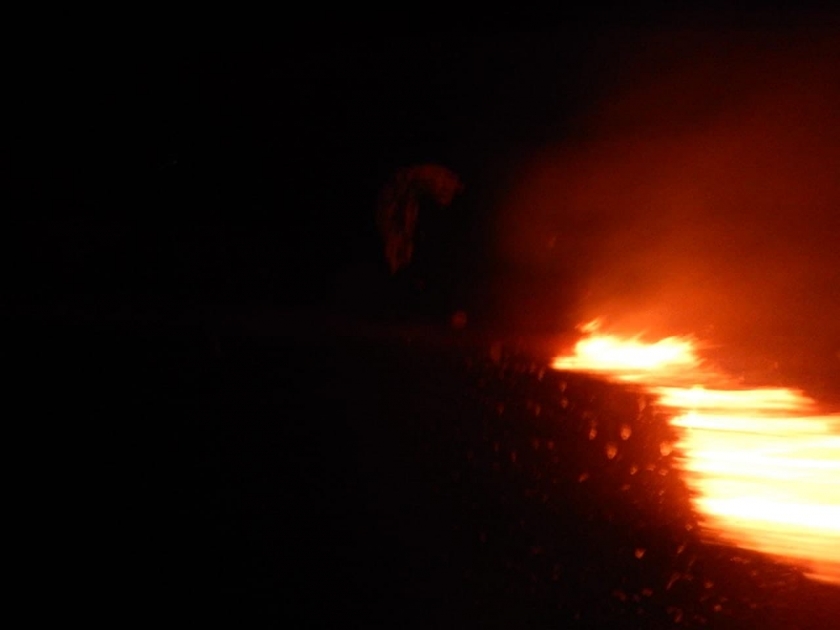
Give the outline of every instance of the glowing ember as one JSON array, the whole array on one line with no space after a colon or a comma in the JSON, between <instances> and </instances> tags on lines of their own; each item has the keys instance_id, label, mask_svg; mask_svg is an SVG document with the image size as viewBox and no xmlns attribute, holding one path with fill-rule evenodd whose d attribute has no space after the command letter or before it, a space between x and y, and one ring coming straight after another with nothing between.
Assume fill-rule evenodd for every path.
<instances>
[{"instance_id":1,"label":"glowing ember","mask_svg":"<svg viewBox=\"0 0 840 630\"><path fill-rule=\"evenodd\" d=\"M697 355L698 344L691 338L671 337L652 343L597 333L597 321L580 329L587 335L576 344L573 355L554 358L554 369L600 373L620 380L641 383L659 396L661 404L676 411L671 422L682 435L677 447L682 468L695 495L695 506L705 517L706 532L735 544L790 558L802 565L810 576L840 584L840 414L819 415L817 403L798 390L771 387L750 389L740 387L727 375L711 368Z\"/></svg>"}]
</instances>

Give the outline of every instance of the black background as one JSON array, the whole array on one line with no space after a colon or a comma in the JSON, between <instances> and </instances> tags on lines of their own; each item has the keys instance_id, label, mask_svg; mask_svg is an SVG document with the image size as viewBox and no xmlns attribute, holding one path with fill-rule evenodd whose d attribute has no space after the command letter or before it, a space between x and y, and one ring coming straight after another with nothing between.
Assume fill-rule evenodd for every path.
<instances>
[{"instance_id":1,"label":"black background","mask_svg":"<svg viewBox=\"0 0 840 630\"><path fill-rule=\"evenodd\" d=\"M619 59L618 41L672 18L685 25L689 16L592 13L556 20L550 28L516 30L498 19L493 26L455 27L440 21L409 23L394 17L366 25L359 17L342 28L338 18L317 26L310 20L268 36L172 36L148 39L111 37L61 39L37 38L10 60L12 107L6 169L17 197L9 207L6 253L9 268L7 299L12 302L215 303L324 304L344 275L363 265L365 278L381 279L381 246L373 224L377 193L398 168L430 162L452 168L467 185L449 227L463 252L459 269L470 278L493 272L493 222L499 197L512 187L521 159L569 135L573 116L587 110L607 69Z\"/></svg>"}]
</instances>

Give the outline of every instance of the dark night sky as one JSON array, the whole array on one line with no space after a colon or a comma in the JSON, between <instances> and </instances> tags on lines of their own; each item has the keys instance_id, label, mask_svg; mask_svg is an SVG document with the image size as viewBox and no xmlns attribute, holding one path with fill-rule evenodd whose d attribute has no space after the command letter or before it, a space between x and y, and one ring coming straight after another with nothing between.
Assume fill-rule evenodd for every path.
<instances>
[{"instance_id":1,"label":"dark night sky","mask_svg":"<svg viewBox=\"0 0 840 630\"><path fill-rule=\"evenodd\" d=\"M356 263L379 265L379 246L373 225L376 193L398 167L433 161L454 169L468 184L461 211L461 232L481 232L484 219L472 215L492 212L492 201L517 159L550 136L562 134L566 115L581 103L580 60L584 39L567 28L546 35L483 33L314 33L263 45L149 46L127 52L91 45L39 53L36 63L21 69L20 109L26 123L12 130L17 142L8 160L13 176L25 189L14 218L17 229L9 244L20 273L14 280L15 291L23 300L46 296L72 300L88 294L126 299L138 296L219 300L218 247L226 248L236 298L286 302L320 300L335 274Z\"/></svg>"},{"instance_id":2,"label":"dark night sky","mask_svg":"<svg viewBox=\"0 0 840 630\"><path fill-rule=\"evenodd\" d=\"M753 248L754 259L782 251L777 273L804 248L813 253L823 269L811 293L834 292L832 233L836 228L837 120L830 104L838 50L832 16L817 12L592 14L537 31L441 28L407 33L398 29L309 30L245 45L222 41L114 47L91 44L44 50L18 69L20 121L6 157L7 170L23 189L6 236L11 301L195 302L335 305L354 292L366 300L386 278L373 220L377 192L398 167L433 161L457 171L467 186L448 214L456 302L494 312L514 325L556 326L590 307L649 313L648 296L684 302L683 295L650 269L692 267L676 254L691 243L699 257L717 252L717 235L726 232L737 245L761 215L765 246ZM733 208L752 203L754 189L764 177L779 189L762 194L757 213L738 214ZM694 274L715 306L732 301L726 291ZM839 301L816 299L802 314L831 313ZM768 202L798 188L787 200L793 209L768 212ZM710 258L700 277L740 257L733 245L733 258ZM722 202L685 211L696 193ZM641 230L651 242L642 255L632 245ZM727 174L741 169L747 184L733 188ZM799 245L782 242L793 224L799 225ZM768 311L779 310L769 286L762 305ZM683 224L711 225L713 230L679 230ZM645 299L622 301L619 296L634 291ZM554 237L552 254L537 244ZM760 159L776 150L790 159ZM709 317L688 324L713 325ZM795 274L807 276L807 260Z\"/></svg>"}]
</instances>

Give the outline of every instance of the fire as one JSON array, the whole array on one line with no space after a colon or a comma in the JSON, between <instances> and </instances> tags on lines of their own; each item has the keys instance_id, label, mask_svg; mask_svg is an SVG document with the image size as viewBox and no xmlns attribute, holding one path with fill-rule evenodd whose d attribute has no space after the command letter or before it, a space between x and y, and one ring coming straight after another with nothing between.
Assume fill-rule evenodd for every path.
<instances>
[{"instance_id":1,"label":"fire","mask_svg":"<svg viewBox=\"0 0 840 630\"><path fill-rule=\"evenodd\" d=\"M649 344L638 337L628 338L598 333L596 323L582 328L585 336L577 343L571 355L554 358L554 369L591 372L643 385L659 397L660 404L675 411L671 421L681 436L677 446L681 467L694 493L695 506L705 518L706 532L731 543L790 559L801 565L811 577L840 584L840 414L820 414L818 403L799 390L779 387L743 388L730 376L708 365L699 355L700 344L692 337L669 337Z\"/></svg>"},{"instance_id":2,"label":"fire","mask_svg":"<svg viewBox=\"0 0 840 630\"><path fill-rule=\"evenodd\" d=\"M637 338L625 340L609 335L599 335L581 340L576 347L575 357L558 357L554 362L554 368L564 370L592 370L612 374L626 380L637 380L654 372L674 370L681 367L695 368L698 364L690 341L675 337L670 337L651 344L646 344Z\"/></svg>"}]
</instances>

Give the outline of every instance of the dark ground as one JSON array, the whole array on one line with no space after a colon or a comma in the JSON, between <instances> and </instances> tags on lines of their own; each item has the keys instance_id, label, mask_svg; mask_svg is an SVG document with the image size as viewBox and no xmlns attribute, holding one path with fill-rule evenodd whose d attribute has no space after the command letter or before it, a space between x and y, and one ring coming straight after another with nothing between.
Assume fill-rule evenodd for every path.
<instances>
[{"instance_id":1,"label":"dark ground","mask_svg":"<svg viewBox=\"0 0 840 630\"><path fill-rule=\"evenodd\" d=\"M266 314L259 320L159 318L147 322L19 319L7 342L17 367L10 391L23 393L20 448L23 478L38 481L25 493L19 523L37 541L25 569L53 606L103 620L169 619L217 621L230 614L241 628L255 615L279 626L463 628L622 627L829 628L840 613L840 594L756 554L701 543L685 487L659 444L673 438L662 415L639 393L584 377L550 372L523 345L470 333L422 328L385 329L314 317ZM623 423L633 430L628 441L617 437ZM614 459L605 456L610 442L618 445Z\"/></svg>"}]
</instances>

